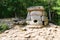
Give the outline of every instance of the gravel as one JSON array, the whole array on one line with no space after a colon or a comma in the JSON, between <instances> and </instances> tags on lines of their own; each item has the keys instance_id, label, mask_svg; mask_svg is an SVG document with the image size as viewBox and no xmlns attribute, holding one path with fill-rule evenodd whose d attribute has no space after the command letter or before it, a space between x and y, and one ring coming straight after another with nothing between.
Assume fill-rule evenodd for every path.
<instances>
[{"instance_id":1,"label":"gravel","mask_svg":"<svg viewBox=\"0 0 60 40\"><path fill-rule=\"evenodd\" d=\"M19 26L18 25L13 28L9 30L6 30L4 33L0 34L0 40L60 40L60 27L51 23L49 23L49 25L45 27L41 28L37 29L39 28L35 29L31 29L30 27L30 29L26 27L19 28L21 27Z\"/></svg>"}]
</instances>

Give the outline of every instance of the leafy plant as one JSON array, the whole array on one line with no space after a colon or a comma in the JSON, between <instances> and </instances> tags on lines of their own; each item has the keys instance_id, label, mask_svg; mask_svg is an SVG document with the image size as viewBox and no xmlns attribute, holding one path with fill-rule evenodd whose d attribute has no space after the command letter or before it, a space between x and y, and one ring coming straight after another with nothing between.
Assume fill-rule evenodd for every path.
<instances>
[{"instance_id":1,"label":"leafy plant","mask_svg":"<svg viewBox=\"0 0 60 40\"><path fill-rule=\"evenodd\" d=\"M0 32L4 32L4 31L9 29L9 27L5 24L1 24L0 27Z\"/></svg>"},{"instance_id":2,"label":"leafy plant","mask_svg":"<svg viewBox=\"0 0 60 40\"><path fill-rule=\"evenodd\" d=\"M26 18L26 15L27 15L27 10L26 10L28 7L30 7L30 6L44 6L48 15L49 14L49 9L52 16L54 16L54 17L52 17L52 21L54 21L55 23L58 23L59 21L58 19L60 19L60 17L57 18L57 16L52 15L54 13L55 14L56 13L56 15L60 16L60 0L28 0L28 1L27 0L0 0L0 18L10 18L10 17L16 17L17 15L18 17L23 17L23 18ZM58 22L55 21L58 21ZM57 10L55 11L55 10ZM54 12L53 12L54 11ZM55 18L56 17L56 18Z\"/></svg>"}]
</instances>

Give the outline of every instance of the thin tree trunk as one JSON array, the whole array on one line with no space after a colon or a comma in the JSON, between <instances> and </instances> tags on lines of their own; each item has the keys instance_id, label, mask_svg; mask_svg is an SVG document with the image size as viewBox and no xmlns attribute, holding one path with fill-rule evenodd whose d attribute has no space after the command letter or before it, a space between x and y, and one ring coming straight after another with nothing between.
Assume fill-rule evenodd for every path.
<instances>
[{"instance_id":1,"label":"thin tree trunk","mask_svg":"<svg viewBox=\"0 0 60 40\"><path fill-rule=\"evenodd\" d=\"M51 21L51 17L50 8L49 11L49 21Z\"/></svg>"},{"instance_id":2,"label":"thin tree trunk","mask_svg":"<svg viewBox=\"0 0 60 40\"><path fill-rule=\"evenodd\" d=\"M17 14L15 12L15 18L17 18Z\"/></svg>"},{"instance_id":3,"label":"thin tree trunk","mask_svg":"<svg viewBox=\"0 0 60 40\"><path fill-rule=\"evenodd\" d=\"M48 7L49 7L49 21L51 21L51 13L50 12L51 12L50 8L51 4L50 5L51 1L52 0L49 0L48 3L49 3Z\"/></svg>"}]
</instances>

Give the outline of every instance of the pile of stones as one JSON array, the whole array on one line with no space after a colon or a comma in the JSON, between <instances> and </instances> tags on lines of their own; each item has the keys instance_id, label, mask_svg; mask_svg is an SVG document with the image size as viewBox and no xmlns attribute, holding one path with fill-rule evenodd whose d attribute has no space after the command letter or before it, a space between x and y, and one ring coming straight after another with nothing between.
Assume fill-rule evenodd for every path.
<instances>
[{"instance_id":1,"label":"pile of stones","mask_svg":"<svg viewBox=\"0 0 60 40\"><path fill-rule=\"evenodd\" d=\"M25 27L19 28L22 26L16 26L13 28L9 30L6 30L4 33L0 34L0 40L60 40L60 26L55 25L51 23L47 26L42 28L37 29L39 28L36 28L34 29Z\"/></svg>"}]
</instances>

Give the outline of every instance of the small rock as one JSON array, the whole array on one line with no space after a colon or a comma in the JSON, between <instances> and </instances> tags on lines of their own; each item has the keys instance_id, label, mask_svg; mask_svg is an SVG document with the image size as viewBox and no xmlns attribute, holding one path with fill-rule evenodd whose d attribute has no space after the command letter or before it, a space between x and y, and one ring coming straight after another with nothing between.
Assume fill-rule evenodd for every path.
<instances>
[{"instance_id":1,"label":"small rock","mask_svg":"<svg viewBox=\"0 0 60 40\"><path fill-rule=\"evenodd\" d=\"M30 35L26 35L25 38L30 38L31 36Z\"/></svg>"},{"instance_id":2,"label":"small rock","mask_svg":"<svg viewBox=\"0 0 60 40\"><path fill-rule=\"evenodd\" d=\"M9 30L8 30L6 31L5 32L5 33L9 33Z\"/></svg>"},{"instance_id":3,"label":"small rock","mask_svg":"<svg viewBox=\"0 0 60 40\"><path fill-rule=\"evenodd\" d=\"M59 28L57 26L54 28Z\"/></svg>"},{"instance_id":4,"label":"small rock","mask_svg":"<svg viewBox=\"0 0 60 40\"><path fill-rule=\"evenodd\" d=\"M27 31L27 29L25 28L23 28L22 31Z\"/></svg>"},{"instance_id":5,"label":"small rock","mask_svg":"<svg viewBox=\"0 0 60 40\"><path fill-rule=\"evenodd\" d=\"M18 36L15 34L13 34L12 37L14 37L14 38Z\"/></svg>"},{"instance_id":6,"label":"small rock","mask_svg":"<svg viewBox=\"0 0 60 40\"><path fill-rule=\"evenodd\" d=\"M31 36L32 38L38 35L37 33L32 33Z\"/></svg>"},{"instance_id":7,"label":"small rock","mask_svg":"<svg viewBox=\"0 0 60 40\"><path fill-rule=\"evenodd\" d=\"M52 38L55 38L53 35Z\"/></svg>"},{"instance_id":8,"label":"small rock","mask_svg":"<svg viewBox=\"0 0 60 40\"><path fill-rule=\"evenodd\" d=\"M12 35L9 35L8 38L12 38Z\"/></svg>"},{"instance_id":9,"label":"small rock","mask_svg":"<svg viewBox=\"0 0 60 40\"><path fill-rule=\"evenodd\" d=\"M53 30L56 31L58 30Z\"/></svg>"}]
</instances>

